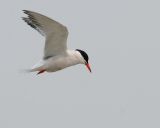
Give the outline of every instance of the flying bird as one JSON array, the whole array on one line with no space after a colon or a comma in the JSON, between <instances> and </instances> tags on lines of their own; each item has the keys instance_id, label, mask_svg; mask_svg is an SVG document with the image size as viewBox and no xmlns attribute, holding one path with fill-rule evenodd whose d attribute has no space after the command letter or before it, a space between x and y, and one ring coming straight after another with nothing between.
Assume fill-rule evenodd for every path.
<instances>
[{"instance_id":1,"label":"flying bird","mask_svg":"<svg viewBox=\"0 0 160 128\"><path fill-rule=\"evenodd\" d=\"M67 47L67 43L68 31L67 27L56 21L48 17L33 11L23 10L24 13L27 14L27 17L22 17L23 20L30 26L36 30L43 36L45 37L45 41L44 52L43 58L35 65L30 69L28 70L31 72L39 72L36 74L40 74L46 72L55 72L74 65L80 64L84 64L91 73L91 69L88 60L89 62L89 58L86 52L82 50L78 49L74 50L69 50Z\"/></svg>"}]
</instances>

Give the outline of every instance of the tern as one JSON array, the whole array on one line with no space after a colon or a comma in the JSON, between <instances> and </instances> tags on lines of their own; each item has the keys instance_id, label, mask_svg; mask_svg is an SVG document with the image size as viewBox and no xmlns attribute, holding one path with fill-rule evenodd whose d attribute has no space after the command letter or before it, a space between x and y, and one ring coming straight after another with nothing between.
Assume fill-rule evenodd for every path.
<instances>
[{"instance_id":1,"label":"tern","mask_svg":"<svg viewBox=\"0 0 160 128\"><path fill-rule=\"evenodd\" d=\"M43 36L45 37L44 55L42 59L35 65L30 69L28 70L31 72L39 72L36 74L40 74L46 72L55 72L74 65L80 64L84 64L88 69L91 73L91 69L88 60L89 62L89 58L86 52L82 50L78 49L74 50L69 50L67 47L67 43L68 31L67 27L56 21L48 17L36 12L25 10L22 11L28 16L26 17L22 17L23 20L30 26L36 30Z\"/></svg>"}]
</instances>

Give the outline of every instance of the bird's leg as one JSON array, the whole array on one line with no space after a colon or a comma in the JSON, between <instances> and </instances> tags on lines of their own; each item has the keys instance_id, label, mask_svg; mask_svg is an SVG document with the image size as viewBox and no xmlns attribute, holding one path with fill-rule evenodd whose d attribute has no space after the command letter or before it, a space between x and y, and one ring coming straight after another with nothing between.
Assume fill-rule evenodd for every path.
<instances>
[{"instance_id":1,"label":"bird's leg","mask_svg":"<svg viewBox=\"0 0 160 128\"><path fill-rule=\"evenodd\" d=\"M47 70L44 69L42 70L41 70L36 74L38 75L45 72Z\"/></svg>"}]
</instances>

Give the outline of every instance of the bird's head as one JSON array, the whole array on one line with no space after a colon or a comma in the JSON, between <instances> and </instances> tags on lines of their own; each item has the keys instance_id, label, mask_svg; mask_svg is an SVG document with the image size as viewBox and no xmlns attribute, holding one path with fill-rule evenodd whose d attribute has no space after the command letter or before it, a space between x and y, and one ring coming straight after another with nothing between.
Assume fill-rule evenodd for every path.
<instances>
[{"instance_id":1,"label":"bird's head","mask_svg":"<svg viewBox=\"0 0 160 128\"><path fill-rule=\"evenodd\" d=\"M82 50L78 49L75 50L78 51L80 54L83 60L82 63L86 65L87 69L91 72L91 68L89 62L88 63L89 58L87 54L87 53Z\"/></svg>"}]
</instances>

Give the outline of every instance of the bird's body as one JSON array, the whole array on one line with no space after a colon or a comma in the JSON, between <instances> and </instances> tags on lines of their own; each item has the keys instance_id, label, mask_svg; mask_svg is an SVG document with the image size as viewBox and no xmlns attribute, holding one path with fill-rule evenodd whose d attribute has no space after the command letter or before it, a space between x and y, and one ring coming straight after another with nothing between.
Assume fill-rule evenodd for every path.
<instances>
[{"instance_id":1,"label":"bird's body","mask_svg":"<svg viewBox=\"0 0 160 128\"><path fill-rule=\"evenodd\" d=\"M83 64L83 61L79 61L81 60L80 56L81 57L79 52L73 50L69 50L64 53L56 56L50 57L46 59L44 59L39 62L34 66L33 67L31 70L32 71L39 71L44 70L48 72L54 72L68 67L78 64Z\"/></svg>"},{"instance_id":2,"label":"bird's body","mask_svg":"<svg viewBox=\"0 0 160 128\"><path fill-rule=\"evenodd\" d=\"M63 25L41 14L35 12L24 10L24 13L28 15L28 17L23 17L23 20L29 25L35 29L42 35L45 37L45 42L44 55L42 60L30 69L31 72L38 71L38 74L42 73L45 71L49 72L53 72L78 64L85 64L90 71L91 71L88 61L88 55L83 51L78 49L76 50L71 50L67 49L67 42L68 32L67 28Z\"/></svg>"}]
</instances>

